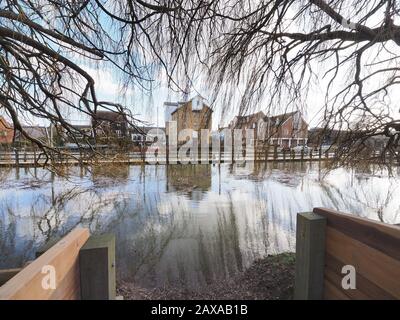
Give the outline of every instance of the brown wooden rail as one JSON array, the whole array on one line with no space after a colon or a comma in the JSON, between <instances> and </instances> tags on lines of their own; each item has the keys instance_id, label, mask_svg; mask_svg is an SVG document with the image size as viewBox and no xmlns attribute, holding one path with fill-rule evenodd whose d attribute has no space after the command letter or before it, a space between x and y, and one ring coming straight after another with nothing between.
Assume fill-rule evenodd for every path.
<instances>
[{"instance_id":1,"label":"brown wooden rail","mask_svg":"<svg viewBox=\"0 0 400 320\"><path fill-rule=\"evenodd\" d=\"M20 270L16 269L0 271L0 281L0 300L66 300L89 299L115 299L115 243L114 236L106 235L90 237L89 230L85 228L76 228L47 250L39 253L39 257ZM53 275L55 280L53 284L48 278Z\"/></svg>"},{"instance_id":2,"label":"brown wooden rail","mask_svg":"<svg viewBox=\"0 0 400 320\"><path fill-rule=\"evenodd\" d=\"M321 208L315 208L312 213L299 214L297 219L296 270L296 280L295 299L338 299L343 300L358 299L400 299L400 227L330 210ZM344 276L350 274L342 268L346 266L353 266L355 271L355 288L348 288L343 285Z\"/></svg>"}]
</instances>

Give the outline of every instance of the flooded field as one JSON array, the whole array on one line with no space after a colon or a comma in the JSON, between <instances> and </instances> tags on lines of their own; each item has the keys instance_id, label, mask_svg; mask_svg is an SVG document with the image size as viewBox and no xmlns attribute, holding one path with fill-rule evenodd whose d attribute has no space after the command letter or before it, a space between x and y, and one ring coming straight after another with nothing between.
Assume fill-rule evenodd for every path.
<instances>
[{"instance_id":1,"label":"flooded field","mask_svg":"<svg viewBox=\"0 0 400 320\"><path fill-rule=\"evenodd\" d=\"M117 266L117 277L121 280L133 281L142 287L155 287L170 284L191 288L196 288L216 280L226 278L250 266L255 259L271 254L295 250L296 213L310 211L315 207L328 207L392 224L400 224L400 180L398 174L389 179L386 172L371 169L366 171L338 169L325 175L325 169L317 163L280 163L258 164L254 167L224 165L114 166L104 166L90 170L77 167L71 168L61 177L40 169L0 169L0 268L17 267L33 257L36 249L52 239L62 236L77 225L88 226L92 233L112 233L116 234Z\"/></svg>"}]
</instances>

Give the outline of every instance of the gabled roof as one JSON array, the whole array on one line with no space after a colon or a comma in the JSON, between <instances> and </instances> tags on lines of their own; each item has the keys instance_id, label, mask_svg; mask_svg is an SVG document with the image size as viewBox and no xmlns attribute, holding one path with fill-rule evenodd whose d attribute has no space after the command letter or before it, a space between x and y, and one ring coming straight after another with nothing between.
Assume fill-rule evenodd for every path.
<instances>
[{"instance_id":1,"label":"gabled roof","mask_svg":"<svg viewBox=\"0 0 400 320\"><path fill-rule=\"evenodd\" d=\"M264 118L265 116L264 112L260 111L259 112L248 115L241 116L237 116L235 117L233 125L236 127L239 126L247 125L247 124L256 122L259 120ZM235 121L236 118L236 123Z\"/></svg>"},{"instance_id":2,"label":"gabled roof","mask_svg":"<svg viewBox=\"0 0 400 320\"><path fill-rule=\"evenodd\" d=\"M95 119L93 120L104 121L110 121L114 122L121 121L125 121L126 119L126 115L118 112L112 111L97 111L95 115Z\"/></svg>"},{"instance_id":3,"label":"gabled roof","mask_svg":"<svg viewBox=\"0 0 400 320\"><path fill-rule=\"evenodd\" d=\"M47 127L41 126L22 126L23 130L30 136L33 138L37 139L41 139L49 137L48 136L48 131ZM17 130L16 133L16 137L19 138L22 136L21 132Z\"/></svg>"},{"instance_id":4,"label":"gabled roof","mask_svg":"<svg viewBox=\"0 0 400 320\"><path fill-rule=\"evenodd\" d=\"M267 115L264 119L264 121L270 120L271 121L276 122L277 120L281 123L283 123L291 117L298 113L300 111L296 111L288 113L273 116L269 117Z\"/></svg>"},{"instance_id":5,"label":"gabled roof","mask_svg":"<svg viewBox=\"0 0 400 320\"><path fill-rule=\"evenodd\" d=\"M205 107L209 109L212 113L214 111L203 101L205 100L202 96L198 94L199 95L197 95L191 99L185 102L179 102L179 106L171 113L171 115L175 113L180 109L185 107L195 99L195 98L200 97L202 99L203 103L203 108Z\"/></svg>"}]
</instances>

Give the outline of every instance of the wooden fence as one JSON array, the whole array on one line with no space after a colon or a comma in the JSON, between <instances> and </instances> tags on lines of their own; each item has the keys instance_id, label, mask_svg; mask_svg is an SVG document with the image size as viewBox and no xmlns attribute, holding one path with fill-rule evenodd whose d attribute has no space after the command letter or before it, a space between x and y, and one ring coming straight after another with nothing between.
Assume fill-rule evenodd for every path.
<instances>
[{"instance_id":1,"label":"wooden fence","mask_svg":"<svg viewBox=\"0 0 400 320\"><path fill-rule=\"evenodd\" d=\"M317 208L311 213L299 214L297 218L296 271L295 299L337 299L341 300L378 299L400 299L400 230L398 226L390 225L326 209ZM349 280L354 270L354 284Z\"/></svg>"},{"instance_id":2,"label":"wooden fence","mask_svg":"<svg viewBox=\"0 0 400 320\"><path fill-rule=\"evenodd\" d=\"M0 300L43 300L114 299L116 290L115 279L115 239L112 235L94 236L90 237L88 229L82 228L76 228L47 250L39 250L37 258L22 269L0 270ZM54 276L54 286L49 279Z\"/></svg>"},{"instance_id":3,"label":"wooden fence","mask_svg":"<svg viewBox=\"0 0 400 320\"><path fill-rule=\"evenodd\" d=\"M84 165L98 163L114 163L137 164L149 163L153 164L157 163L162 164L167 163L181 163L177 156L173 156L166 152L156 152L156 157L151 155L146 155L145 153L128 151L124 152L118 152L111 150L102 152L97 154L86 150L79 152L73 151L69 152L64 150L53 159L53 164L68 165ZM314 161L318 161L331 159L335 157L335 152L322 152L317 150L313 150L309 152L295 152L291 151L281 152L260 149L250 154L243 154L238 159L236 154L233 155L229 152L214 152L210 151L205 157L199 152L195 159L196 162L203 163L234 163L242 161ZM42 152L37 150L17 150L13 151L0 151L0 166L40 166L45 164L46 158Z\"/></svg>"}]
</instances>

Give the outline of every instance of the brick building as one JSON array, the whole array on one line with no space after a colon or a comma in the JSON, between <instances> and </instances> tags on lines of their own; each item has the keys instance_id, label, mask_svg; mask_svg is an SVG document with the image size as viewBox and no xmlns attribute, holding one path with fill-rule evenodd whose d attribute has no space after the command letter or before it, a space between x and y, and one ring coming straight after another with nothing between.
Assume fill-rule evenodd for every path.
<instances>
[{"instance_id":1,"label":"brick building","mask_svg":"<svg viewBox=\"0 0 400 320\"><path fill-rule=\"evenodd\" d=\"M96 134L97 143L102 142L100 143L112 144L118 142L122 140L129 139L129 125L127 117L125 114L120 113L112 111L97 111L92 121L92 127Z\"/></svg>"},{"instance_id":2,"label":"brick building","mask_svg":"<svg viewBox=\"0 0 400 320\"><path fill-rule=\"evenodd\" d=\"M255 139L258 144L266 142L270 145L276 145L280 147L290 148L299 145L306 145L308 140L308 124L304 119L300 111L294 111L296 112L287 113L275 116L268 117L262 112L257 112L257 113L245 116L236 116L231 122L229 126L230 129L255 129Z\"/></svg>"},{"instance_id":3,"label":"brick building","mask_svg":"<svg viewBox=\"0 0 400 320\"><path fill-rule=\"evenodd\" d=\"M14 130L12 125L7 122L4 118L0 116L0 144L5 145L10 145L13 143L14 135Z\"/></svg>"},{"instance_id":4,"label":"brick building","mask_svg":"<svg viewBox=\"0 0 400 320\"><path fill-rule=\"evenodd\" d=\"M259 141L267 141L271 145L277 145L281 147L288 148L294 147L300 145L306 145L308 141L308 124L305 120L300 111L292 112L270 117L266 117L259 122L257 136Z\"/></svg>"},{"instance_id":5,"label":"brick building","mask_svg":"<svg viewBox=\"0 0 400 320\"><path fill-rule=\"evenodd\" d=\"M187 137L179 137L179 133L185 129L189 129L191 137L200 139L200 130L205 129L209 130L209 138L211 133L212 125L212 109L207 105L202 97L199 95L186 102L177 103L174 110L169 109L171 112L169 118L167 115L166 119L171 121L175 121L177 125L178 139L178 143L182 143L189 139ZM170 107L173 103L163 104Z\"/></svg>"}]
</instances>

